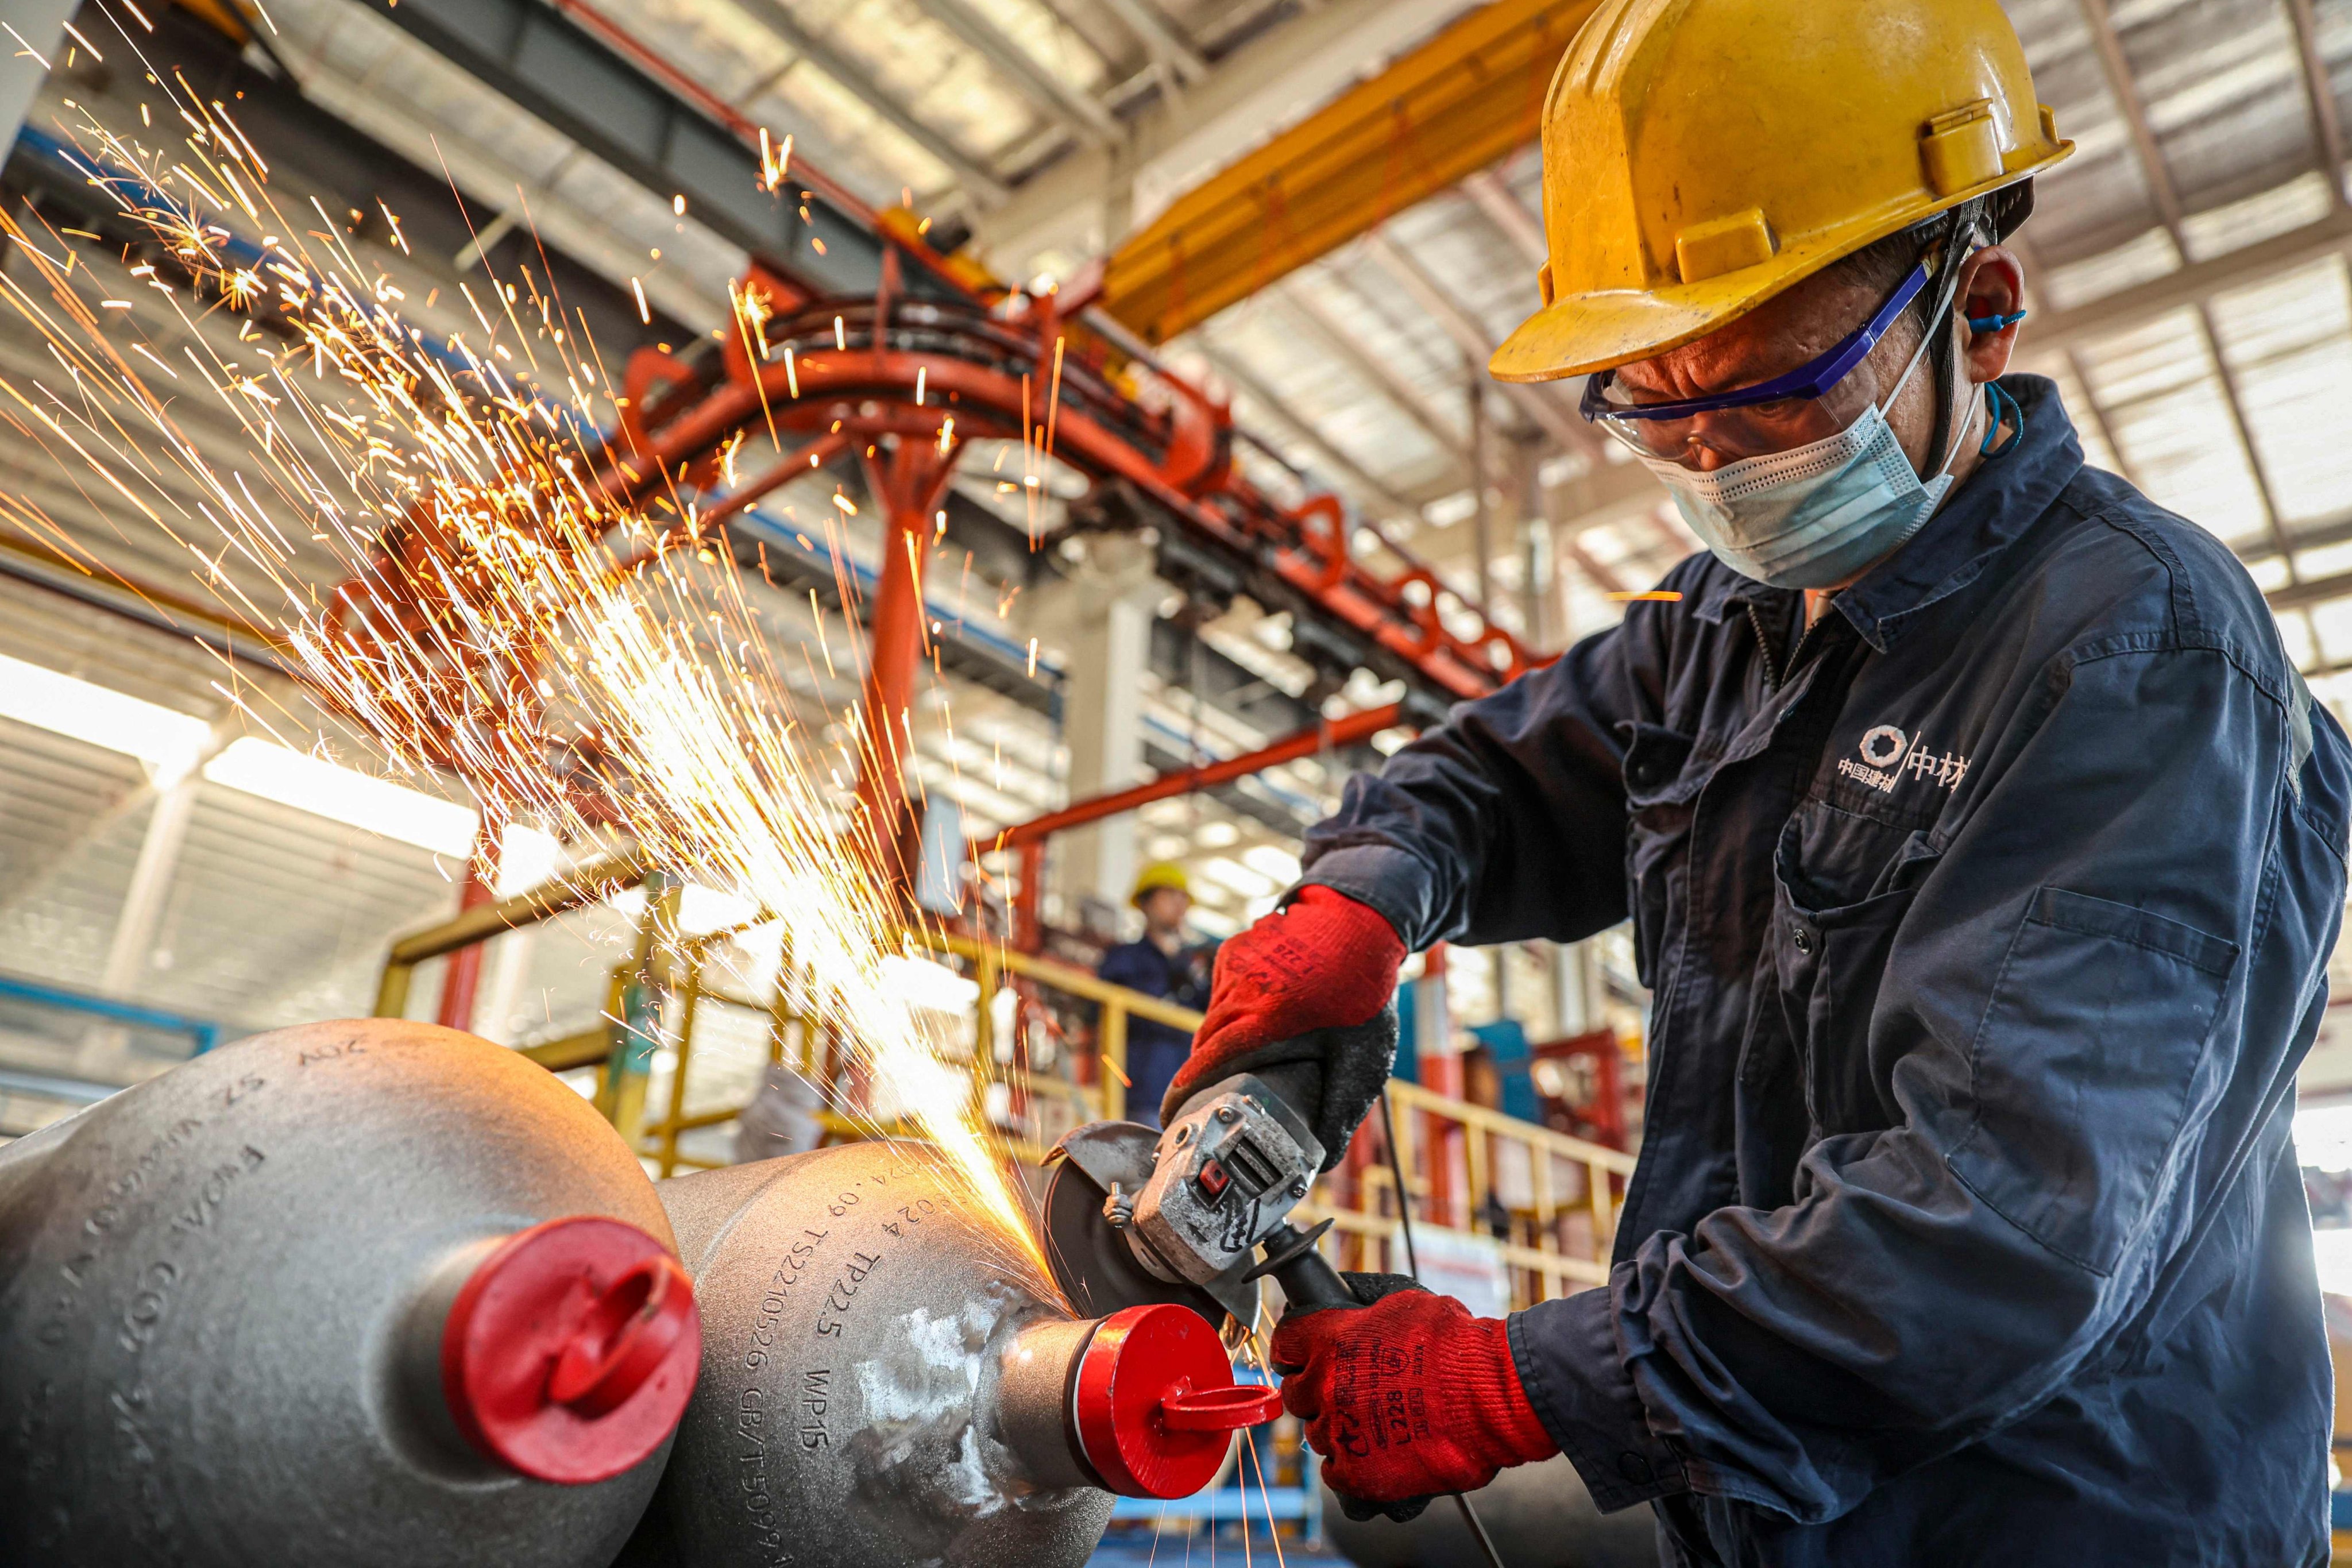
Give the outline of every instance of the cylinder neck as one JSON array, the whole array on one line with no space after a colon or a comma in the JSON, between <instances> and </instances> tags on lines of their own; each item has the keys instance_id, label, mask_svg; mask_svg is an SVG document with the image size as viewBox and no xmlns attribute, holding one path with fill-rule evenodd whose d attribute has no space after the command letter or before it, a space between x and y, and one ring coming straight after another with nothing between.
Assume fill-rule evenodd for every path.
<instances>
[{"instance_id":1,"label":"cylinder neck","mask_svg":"<svg viewBox=\"0 0 2352 1568\"><path fill-rule=\"evenodd\" d=\"M1042 1488L1103 1487L1101 1479L1084 1459L1072 1419L1071 1390L1078 1363L1101 1320L1051 1317L1035 1321L1020 1329L1000 1358L996 1405L997 1433L1031 1479Z\"/></svg>"}]
</instances>

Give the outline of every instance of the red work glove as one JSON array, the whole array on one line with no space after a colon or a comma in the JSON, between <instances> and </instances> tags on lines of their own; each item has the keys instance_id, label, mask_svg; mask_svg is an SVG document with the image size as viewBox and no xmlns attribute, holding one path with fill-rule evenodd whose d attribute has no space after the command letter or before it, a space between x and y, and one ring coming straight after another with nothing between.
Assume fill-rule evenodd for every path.
<instances>
[{"instance_id":1,"label":"red work glove","mask_svg":"<svg viewBox=\"0 0 2352 1568\"><path fill-rule=\"evenodd\" d=\"M1252 1053L1322 1030L1362 1026L1376 1018L1395 991L1406 948L1393 927L1378 911L1329 888L1309 884L1285 908L1270 913L1221 945L1216 957L1210 1005L1190 1056L1174 1078L1162 1104L1165 1119L1201 1088L1261 1064L1241 1060ZM1384 1079L1389 1065L1382 1061L1378 1075Z\"/></svg>"},{"instance_id":2,"label":"red work glove","mask_svg":"<svg viewBox=\"0 0 2352 1568\"><path fill-rule=\"evenodd\" d=\"M1344 1502L1388 1505L1360 1511L1349 1506L1350 1517L1411 1518L1433 1496L1482 1489L1504 1468L1537 1461L1559 1451L1526 1397L1509 1350L1504 1320L1475 1318L1454 1298L1433 1294L1400 1276L1343 1275L1365 1308L1333 1308L1285 1317L1271 1341L1272 1363L1285 1373L1281 1391L1286 1409L1305 1421L1307 1443L1325 1459L1324 1479Z\"/></svg>"}]
</instances>

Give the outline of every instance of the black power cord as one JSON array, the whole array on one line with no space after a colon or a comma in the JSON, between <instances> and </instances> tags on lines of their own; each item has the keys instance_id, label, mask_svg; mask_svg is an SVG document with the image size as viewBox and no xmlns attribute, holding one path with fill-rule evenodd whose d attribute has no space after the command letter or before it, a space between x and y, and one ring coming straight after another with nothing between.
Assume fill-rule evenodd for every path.
<instances>
[{"instance_id":1,"label":"black power cord","mask_svg":"<svg viewBox=\"0 0 2352 1568\"><path fill-rule=\"evenodd\" d=\"M1389 1095L1384 1085L1380 1099L1387 1155L1392 1175L1408 1273L1418 1282L1419 1275L1411 1214L1411 1203L1395 1137L1393 1117ZM1450 1494L1491 1568L1505 1568L1500 1554L1466 1494L1458 1492Z\"/></svg>"}]
</instances>

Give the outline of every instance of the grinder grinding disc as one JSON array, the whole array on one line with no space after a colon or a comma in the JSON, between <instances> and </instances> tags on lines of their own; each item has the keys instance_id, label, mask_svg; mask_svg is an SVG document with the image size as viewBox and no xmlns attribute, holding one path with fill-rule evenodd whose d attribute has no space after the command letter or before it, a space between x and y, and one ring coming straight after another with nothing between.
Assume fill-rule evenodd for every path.
<instances>
[{"instance_id":1,"label":"grinder grinding disc","mask_svg":"<svg viewBox=\"0 0 2352 1568\"><path fill-rule=\"evenodd\" d=\"M1082 1126L1066 1136L1045 1157L1053 1167L1044 1199L1044 1242L1048 1266L1074 1310L1083 1317L1105 1316L1132 1306L1170 1302L1192 1308L1213 1325L1221 1325L1228 1314L1246 1323L1255 1309L1257 1289L1240 1268L1209 1287L1160 1279L1137 1259L1132 1230L1112 1225L1106 1209L1114 1183L1130 1203L1151 1175L1159 1131L1138 1122L1107 1121Z\"/></svg>"}]
</instances>

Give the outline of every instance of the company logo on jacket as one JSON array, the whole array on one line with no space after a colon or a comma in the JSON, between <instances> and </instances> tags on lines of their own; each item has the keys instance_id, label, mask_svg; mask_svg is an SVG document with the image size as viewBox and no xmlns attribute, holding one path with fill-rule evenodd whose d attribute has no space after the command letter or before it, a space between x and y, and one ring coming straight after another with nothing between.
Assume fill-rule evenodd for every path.
<instances>
[{"instance_id":1,"label":"company logo on jacket","mask_svg":"<svg viewBox=\"0 0 2352 1568\"><path fill-rule=\"evenodd\" d=\"M1913 779L1926 779L1952 791L1966 775L1970 759L1947 752L1939 754L1895 726L1881 724L1864 732L1858 748L1860 762L1851 757L1840 758L1838 772L1881 792L1891 794L1907 773Z\"/></svg>"}]
</instances>

